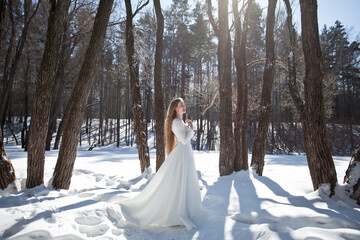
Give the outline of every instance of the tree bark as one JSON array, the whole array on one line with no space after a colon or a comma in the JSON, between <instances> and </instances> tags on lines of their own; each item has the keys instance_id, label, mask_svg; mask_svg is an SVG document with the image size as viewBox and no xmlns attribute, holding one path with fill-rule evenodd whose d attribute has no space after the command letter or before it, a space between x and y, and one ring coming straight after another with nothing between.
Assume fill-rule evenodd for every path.
<instances>
[{"instance_id":1,"label":"tree bark","mask_svg":"<svg viewBox=\"0 0 360 240\"><path fill-rule=\"evenodd\" d=\"M248 1L248 4L244 20L243 26L243 30L241 26L240 16L238 10L238 0L233 0L233 8L235 23L235 28L234 55L237 81L238 85L237 94L237 106L234 124L234 149L235 153L234 160L234 171L247 170L248 168L248 152L247 131L248 127L247 112L247 71L246 52L246 48L248 25L248 21L249 13L251 9L252 0Z\"/></svg>"},{"instance_id":2,"label":"tree bark","mask_svg":"<svg viewBox=\"0 0 360 240\"><path fill-rule=\"evenodd\" d=\"M28 131L28 125L27 121L29 112L28 106L29 96L29 77L30 61L30 57L28 54L26 65L24 76L24 87L23 85L24 93L24 117L23 126L21 130L21 142L22 148L24 148L26 152L27 151L27 147Z\"/></svg>"},{"instance_id":3,"label":"tree bark","mask_svg":"<svg viewBox=\"0 0 360 240\"><path fill-rule=\"evenodd\" d=\"M104 90L104 86L103 88L104 82L104 78L102 73L100 76L99 97L99 110L98 108L99 114L99 119L98 136L98 143L99 147L102 143L103 135L103 108Z\"/></svg>"},{"instance_id":4,"label":"tree bark","mask_svg":"<svg viewBox=\"0 0 360 240\"><path fill-rule=\"evenodd\" d=\"M42 184L43 184L45 155L46 133L47 135L51 98L56 70L56 66L58 61L62 37L63 29L71 0L63 0L53 4L51 7L48 23L47 35L44 52L38 75L35 100L32 112L30 127L28 146L28 164L26 188L32 188Z\"/></svg>"},{"instance_id":5,"label":"tree bark","mask_svg":"<svg viewBox=\"0 0 360 240\"><path fill-rule=\"evenodd\" d=\"M323 77L324 77L322 56L319 38L317 16L317 0L300 0L302 34L302 41L305 65L304 91L306 104L304 114L304 133L306 153L314 190L318 189L323 183L330 183L332 192L337 182L336 171L327 140L326 132L325 115L323 95Z\"/></svg>"},{"instance_id":6,"label":"tree bark","mask_svg":"<svg viewBox=\"0 0 360 240\"><path fill-rule=\"evenodd\" d=\"M134 123L134 128L135 136L138 152L140 163L140 167L142 173L150 166L149 147L148 149L146 129L144 119L144 114L143 109L141 103L141 98L139 82L139 63L135 56L134 41L134 32L133 19L136 13L134 15L132 12L131 0L125 0L126 8L126 49L129 68L130 74L130 83L132 99L132 108ZM149 2L147 0L146 4Z\"/></svg>"},{"instance_id":7,"label":"tree bark","mask_svg":"<svg viewBox=\"0 0 360 240\"><path fill-rule=\"evenodd\" d=\"M165 159L165 151L164 128L164 123L165 119L164 110L163 91L162 86L162 67L163 45L164 19L161 9L160 0L154 0L154 4L157 22L156 45L155 57L154 76L154 90L155 106L156 136L156 172L160 167Z\"/></svg>"},{"instance_id":8,"label":"tree bark","mask_svg":"<svg viewBox=\"0 0 360 240\"><path fill-rule=\"evenodd\" d=\"M78 141L80 133L87 101L93 84L94 78L93 79L94 70L102 51L106 32L106 28L112 8L113 0L100 0L98 10L96 15L92 33L83 64L82 64L78 79L70 100L66 119L65 121L64 132L57 162L53 175L53 180L52 184L54 189L69 189L73 169L76 157Z\"/></svg>"},{"instance_id":9,"label":"tree bark","mask_svg":"<svg viewBox=\"0 0 360 240\"><path fill-rule=\"evenodd\" d=\"M120 139L121 121L121 85L121 79L119 76L117 79L117 84L116 89L117 87L116 104L117 107L116 112L116 132L116 145L119 149L120 145Z\"/></svg>"},{"instance_id":10,"label":"tree bark","mask_svg":"<svg viewBox=\"0 0 360 240\"><path fill-rule=\"evenodd\" d=\"M331 183L331 190L333 191L337 182L336 171L327 140L325 118L325 113L323 95L323 79L324 75L323 68L323 62L319 38L317 15L317 0L300 0L302 35L302 41L305 64L305 74L304 83L305 103L306 101L304 120L305 124L304 129L305 146L306 150L308 163L313 184L314 190L318 189L323 183Z\"/></svg>"},{"instance_id":11,"label":"tree bark","mask_svg":"<svg viewBox=\"0 0 360 240\"><path fill-rule=\"evenodd\" d=\"M355 152L352 158L346 171L346 173L344 179L344 183L348 183L347 188L351 193L350 197L357 201L357 205L358 203L360 206L360 179L359 175L360 171L360 137L359 137L357 145L355 149Z\"/></svg>"},{"instance_id":12,"label":"tree bark","mask_svg":"<svg viewBox=\"0 0 360 240\"><path fill-rule=\"evenodd\" d=\"M287 22L290 34L291 45L290 49L289 70L289 91L302 121L304 135L305 149L307 156L307 160L313 185L313 189L316 190L324 183L330 183L331 187L331 196L337 182L336 171L327 140L326 132L325 115L323 95L323 80L324 76L323 67L323 62L319 39L317 16L317 0L300 0L301 19L302 31L302 41L305 64L304 93L305 97L304 102L301 98L296 85L296 64L295 60L296 48L296 42L295 31L292 24L292 16L289 1L285 0L288 16Z\"/></svg>"},{"instance_id":13,"label":"tree bark","mask_svg":"<svg viewBox=\"0 0 360 240\"><path fill-rule=\"evenodd\" d=\"M38 8L36 8L33 14L29 17L30 9L33 2L29 0L25 0L23 8L24 8L24 19L23 28L17 44L15 51L15 55L10 67L7 69L10 64L10 60L5 66L3 77L3 85L4 87L0 95L1 104L0 105L0 127L3 127L4 123L3 121L5 117L7 110L9 100L12 90L14 83L16 71L21 58L26 41L29 27L31 21ZM10 45L8 52L11 55L6 57L8 61L12 58L10 56L13 54L11 49L13 48L12 43L16 39L10 39ZM14 22L13 22L12 29L12 38L16 37L14 33L16 32ZM12 22L14 21L13 16L11 16ZM12 3L10 3L10 8L12 8ZM12 10L10 10L10 14L12 15Z\"/></svg>"},{"instance_id":14,"label":"tree bark","mask_svg":"<svg viewBox=\"0 0 360 240\"><path fill-rule=\"evenodd\" d=\"M56 135L53 149L55 150L59 149L60 141L63 131L64 127L64 122L66 118L67 114L66 115L66 110L62 118L58 128L57 131Z\"/></svg>"},{"instance_id":15,"label":"tree bark","mask_svg":"<svg viewBox=\"0 0 360 240\"><path fill-rule=\"evenodd\" d=\"M56 82L54 87L50 114L48 131L47 135L46 144L46 150L50 150L52 138L53 133L56 132L57 118L59 114L60 110L61 101L63 97L65 86L65 71L66 63L69 62L71 55L71 50L70 41L66 41L68 34L68 22L64 23L62 46L61 48L59 61L57 67L57 71L55 77Z\"/></svg>"},{"instance_id":16,"label":"tree bark","mask_svg":"<svg viewBox=\"0 0 360 240\"><path fill-rule=\"evenodd\" d=\"M10 160L7 156L4 146L3 139L2 130L0 127L0 188L3 190L8 187L8 185L14 181L15 181L16 177L15 173L15 169L14 169Z\"/></svg>"},{"instance_id":17,"label":"tree bark","mask_svg":"<svg viewBox=\"0 0 360 240\"><path fill-rule=\"evenodd\" d=\"M289 32L290 42L290 54L288 62L289 68L288 66L289 72L289 80L288 82L289 92L292 98L296 108L300 116L303 126L304 124L303 120L304 118L304 103L300 96L297 86L297 84L296 77L297 79L296 71L297 73L296 66L296 52L298 47L297 44L296 36L296 32L292 23L292 11L289 0L284 0L285 2L286 7L287 11L287 24Z\"/></svg>"},{"instance_id":18,"label":"tree bark","mask_svg":"<svg viewBox=\"0 0 360 240\"><path fill-rule=\"evenodd\" d=\"M2 80L2 90L0 96L0 127L2 128L4 127L6 112L8 101L7 101L10 89L9 88L10 83L9 78L10 66L14 49L16 36L16 25L13 12L13 2L9 0L8 6L9 18L11 27L11 31L10 29L11 34L6 53L6 57L5 57L3 73Z\"/></svg>"},{"instance_id":19,"label":"tree bark","mask_svg":"<svg viewBox=\"0 0 360 240\"><path fill-rule=\"evenodd\" d=\"M3 27L4 25L5 9L6 1L0 1L0 38L2 38ZM0 51L2 46L1 42L0 40Z\"/></svg>"},{"instance_id":20,"label":"tree bark","mask_svg":"<svg viewBox=\"0 0 360 240\"><path fill-rule=\"evenodd\" d=\"M220 103L220 151L219 168L220 176L228 175L234 172L234 148L232 124L232 91L231 68L231 43L228 19L228 0L218 1L218 9L219 23L217 27L211 12L212 7L211 0L207 0L208 6L208 15L214 31L218 38L218 72Z\"/></svg>"},{"instance_id":21,"label":"tree bark","mask_svg":"<svg viewBox=\"0 0 360 240\"><path fill-rule=\"evenodd\" d=\"M275 48L274 35L275 15L275 11L277 0L269 0L267 16L266 27L266 60L264 72L263 77L263 82L262 91L259 120L258 128L256 132L252 153L251 166L256 171L257 175L262 176L264 165L264 159L266 151L266 146L268 131L271 115L271 96L273 83L274 79L275 65Z\"/></svg>"}]
</instances>

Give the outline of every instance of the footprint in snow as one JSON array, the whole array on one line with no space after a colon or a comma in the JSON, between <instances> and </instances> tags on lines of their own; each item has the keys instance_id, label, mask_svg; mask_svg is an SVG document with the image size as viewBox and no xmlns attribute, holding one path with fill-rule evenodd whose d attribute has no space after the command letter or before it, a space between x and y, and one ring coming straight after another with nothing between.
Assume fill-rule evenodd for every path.
<instances>
[{"instance_id":1,"label":"footprint in snow","mask_svg":"<svg viewBox=\"0 0 360 240\"><path fill-rule=\"evenodd\" d=\"M100 224L104 221L101 219L102 218L89 216L90 217L81 217L75 218L76 223L80 224L79 229L78 227L80 233L85 234L89 237L96 237L100 236L104 234L109 230L109 226L105 224Z\"/></svg>"},{"instance_id":2,"label":"footprint in snow","mask_svg":"<svg viewBox=\"0 0 360 240\"><path fill-rule=\"evenodd\" d=\"M123 230L117 229L113 229L112 232L113 235L118 236L122 235L124 232Z\"/></svg>"},{"instance_id":3,"label":"footprint in snow","mask_svg":"<svg viewBox=\"0 0 360 240\"><path fill-rule=\"evenodd\" d=\"M90 197L96 195L94 193L82 192L83 193L79 193L77 196L80 198L85 198Z\"/></svg>"},{"instance_id":4,"label":"footprint in snow","mask_svg":"<svg viewBox=\"0 0 360 240\"><path fill-rule=\"evenodd\" d=\"M103 235L109 230L109 226L105 224L101 224L103 225L93 226L81 226L79 227L79 231L80 233L85 234L89 237L97 237Z\"/></svg>"},{"instance_id":5,"label":"footprint in snow","mask_svg":"<svg viewBox=\"0 0 360 240\"><path fill-rule=\"evenodd\" d=\"M112 186L116 183L112 180L106 180L106 185L107 187Z\"/></svg>"},{"instance_id":6,"label":"footprint in snow","mask_svg":"<svg viewBox=\"0 0 360 240\"><path fill-rule=\"evenodd\" d=\"M106 209L107 215L110 221L113 222L117 222L123 219L122 217L121 210L120 206L117 204L109 204Z\"/></svg>"},{"instance_id":7,"label":"footprint in snow","mask_svg":"<svg viewBox=\"0 0 360 240\"><path fill-rule=\"evenodd\" d=\"M118 189L122 189L129 190L131 188L131 184L126 182L122 182L122 180L117 186L116 188Z\"/></svg>"},{"instance_id":8,"label":"footprint in snow","mask_svg":"<svg viewBox=\"0 0 360 240\"><path fill-rule=\"evenodd\" d=\"M331 220L329 218L321 217L314 217L313 220L317 223L322 225L326 224L331 223Z\"/></svg>"},{"instance_id":9,"label":"footprint in snow","mask_svg":"<svg viewBox=\"0 0 360 240\"><path fill-rule=\"evenodd\" d=\"M73 172L74 175L87 174L91 174L95 172L89 171L91 170L81 169L74 169Z\"/></svg>"},{"instance_id":10,"label":"footprint in snow","mask_svg":"<svg viewBox=\"0 0 360 240\"><path fill-rule=\"evenodd\" d=\"M276 217L268 216L263 217L259 216L258 217L256 213L252 213L248 214L239 214L232 216L232 219L238 222L246 224L256 224L269 223L269 229L274 232L288 232L292 231L292 229L285 225L280 224L278 223L279 221Z\"/></svg>"},{"instance_id":11,"label":"footprint in snow","mask_svg":"<svg viewBox=\"0 0 360 240\"><path fill-rule=\"evenodd\" d=\"M232 215L232 219L238 222L244 223L247 224L255 224L256 222L256 216L255 216L248 214L237 214L233 216Z\"/></svg>"},{"instance_id":12,"label":"footprint in snow","mask_svg":"<svg viewBox=\"0 0 360 240\"><path fill-rule=\"evenodd\" d=\"M103 180L104 176L104 174L96 174L92 175L96 178L96 182L98 182L102 180Z\"/></svg>"},{"instance_id":13,"label":"footprint in snow","mask_svg":"<svg viewBox=\"0 0 360 240\"><path fill-rule=\"evenodd\" d=\"M75 218L75 220L79 225L83 225L92 226L98 225L103 222L101 218L97 217L77 217L79 218Z\"/></svg>"},{"instance_id":14,"label":"footprint in snow","mask_svg":"<svg viewBox=\"0 0 360 240\"><path fill-rule=\"evenodd\" d=\"M287 226L280 224L270 224L269 227L270 230L276 232L289 232L293 230Z\"/></svg>"},{"instance_id":15,"label":"footprint in snow","mask_svg":"<svg viewBox=\"0 0 360 240\"><path fill-rule=\"evenodd\" d=\"M271 216L265 216L264 218L270 222L274 223L278 223L279 221L279 219L275 217Z\"/></svg>"},{"instance_id":16,"label":"footprint in snow","mask_svg":"<svg viewBox=\"0 0 360 240\"><path fill-rule=\"evenodd\" d=\"M113 176L108 176L106 180L105 178L106 186L113 186L117 181L118 183L117 176L115 175Z\"/></svg>"}]
</instances>

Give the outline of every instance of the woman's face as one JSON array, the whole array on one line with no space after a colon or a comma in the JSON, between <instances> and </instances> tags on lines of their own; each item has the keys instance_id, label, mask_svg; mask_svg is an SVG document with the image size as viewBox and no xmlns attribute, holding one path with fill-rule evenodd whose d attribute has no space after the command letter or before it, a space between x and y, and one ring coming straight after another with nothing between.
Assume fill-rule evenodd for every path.
<instances>
[{"instance_id":1,"label":"woman's face","mask_svg":"<svg viewBox=\"0 0 360 240\"><path fill-rule=\"evenodd\" d=\"M175 109L178 114L182 114L186 113L186 107L183 101L180 101Z\"/></svg>"}]
</instances>

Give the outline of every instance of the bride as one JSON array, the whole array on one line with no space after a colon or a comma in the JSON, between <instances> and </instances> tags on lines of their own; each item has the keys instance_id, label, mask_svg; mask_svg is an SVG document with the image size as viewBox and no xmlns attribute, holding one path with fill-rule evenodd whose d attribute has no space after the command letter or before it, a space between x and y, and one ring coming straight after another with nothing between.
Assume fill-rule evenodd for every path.
<instances>
[{"instance_id":1,"label":"bride","mask_svg":"<svg viewBox=\"0 0 360 240\"><path fill-rule=\"evenodd\" d=\"M196 227L195 223L203 216L205 212L201 202L200 190L190 141L193 135L193 126L191 120L186 120L187 127L182 120L182 116L187 111L184 102L180 97L172 100L168 108L165 125L166 151L168 156L151 181L141 193L132 199L124 201L120 203L122 212L126 220L130 223L140 227L151 225L172 226L180 225L184 226L189 230Z\"/></svg>"}]
</instances>

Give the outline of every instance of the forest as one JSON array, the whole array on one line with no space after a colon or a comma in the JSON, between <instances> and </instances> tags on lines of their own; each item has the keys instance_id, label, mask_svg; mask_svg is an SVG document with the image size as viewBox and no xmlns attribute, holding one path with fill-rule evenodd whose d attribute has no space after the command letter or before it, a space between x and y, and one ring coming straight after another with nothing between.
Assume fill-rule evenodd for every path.
<instances>
[{"instance_id":1,"label":"forest","mask_svg":"<svg viewBox=\"0 0 360 240\"><path fill-rule=\"evenodd\" d=\"M141 173L149 166L149 148L156 148L156 170L165 159L164 144L164 119L167 105L175 97L182 97L187 106L186 118L194 120L196 132L192 141L193 149L203 151L220 151L219 170L221 176L248 169L250 163L260 177L263 171L265 154L303 154L307 156L314 190L324 183L335 184L338 180L334 178L332 156L355 156L353 161L359 161L360 113L360 40L350 41L347 30L339 20L328 26L317 26L316 1L300 1L301 15L301 28L293 23L293 8L299 10L299 1L271 0L266 8L262 8L256 0L204 1L173 0L167 9L162 8L159 1L67 0L59 1L5 0L0 5L0 95L1 153L2 157L1 178L1 188L5 189L15 176L16 169L12 169L11 160L6 158L6 145L9 141L22 146L28 153L28 175L26 186L32 188L42 184L45 152L60 148L52 185L56 189L68 189L78 146L87 145L91 149L104 146L120 147L137 145ZM149 136L153 136L154 143L151 147L148 142ZM248 159L248 152L252 152L252 159Z\"/></svg>"}]
</instances>

